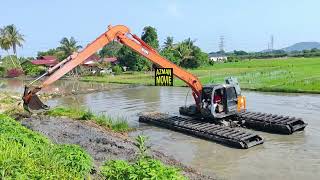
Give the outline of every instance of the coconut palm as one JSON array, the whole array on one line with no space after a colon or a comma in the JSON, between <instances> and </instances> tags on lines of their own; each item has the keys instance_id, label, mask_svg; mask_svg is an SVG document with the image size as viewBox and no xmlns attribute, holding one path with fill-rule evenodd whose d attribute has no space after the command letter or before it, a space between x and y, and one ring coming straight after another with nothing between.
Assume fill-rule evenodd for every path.
<instances>
[{"instance_id":1,"label":"coconut palm","mask_svg":"<svg viewBox=\"0 0 320 180\"><path fill-rule=\"evenodd\" d=\"M8 55L9 56L12 63L15 68L16 66L16 65L13 60L9 53L9 51L11 47L10 41L9 40L8 35L6 31L6 27L2 28L0 28L0 48L6 51Z\"/></svg>"},{"instance_id":2,"label":"coconut palm","mask_svg":"<svg viewBox=\"0 0 320 180\"><path fill-rule=\"evenodd\" d=\"M173 39L173 37L169 37L171 36L167 37L164 43L163 49L164 48L165 49L169 49L170 50L174 48Z\"/></svg>"},{"instance_id":3,"label":"coconut palm","mask_svg":"<svg viewBox=\"0 0 320 180\"><path fill-rule=\"evenodd\" d=\"M17 52L17 46L22 47L22 43L25 41L23 37L25 36L23 35L19 32L15 26L16 25L10 24L12 25L9 25L4 28L4 32L7 40L10 45L10 47L12 47L13 52L16 56Z\"/></svg>"},{"instance_id":4,"label":"coconut palm","mask_svg":"<svg viewBox=\"0 0 320 180\"><path fill-rule=\"evenodd\" d=\"M65 57L67 57L71 55L73 53L78 51L82 46L78 45L77 46L77 41L72 37L69 39L65 37L60 41L60 45L57 49L61 51L65 54Z\"/></svg>"},{"instance_id":5,"label":"coconut palm","mask_svg":"<svg viewBox=\"0 0 320 180\"><path fill-rule=\"evenodd\" d=\"M6 33L5 28L0 28L0 48L8 52L8 51L10 48L10 44Z\"/></svg>"},{"instance_id":6,"label":"coconut palm","mask_svg":"<svg viewBox=\"0 0 320 180\"><path fill-rule=\"evenodd\" d=\"M187 46L192 49L196 46L193 44L197 41L195 40L191 40L191 38L188 38L182 42L187 45Z\"/></svg>"},{"instance_id":7,"label":"coconut palm","mask_svg":"<svg viewBox=\"0 0 320 180\"><path fill-rule=\"evenodd\" d=\"M176 49L175 49L178 55L181 60L182 61L193 58L192 54L193 50L191 46L188 44L184 42L178 44Z\"/></svg>"}]
</instances>

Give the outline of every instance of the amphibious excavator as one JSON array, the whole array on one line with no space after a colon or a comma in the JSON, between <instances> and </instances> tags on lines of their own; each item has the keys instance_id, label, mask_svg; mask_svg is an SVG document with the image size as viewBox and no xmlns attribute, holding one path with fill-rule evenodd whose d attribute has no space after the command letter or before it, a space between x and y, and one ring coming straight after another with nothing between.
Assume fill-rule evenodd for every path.
<instances>
[{"instance_id":1,"label":"amphibious excavator","mask_svg":"<svg viewBox=\"0 0 320 180\"><path fill-rule=\"evenodd\" d=\"M240 148L248 148L263 143L263 138L251 132L244 132L239 127L247 127L259 130L285 134L292 134L293 132L303 130L307 124L300 119L292 117L275 115L263 113L252 112L246 111L246 98L241 94L241 90L237 79L233 78L227 78L225 84L216 84L203 86L197 77L178 66L160 55L156 50L151 47L136 35L131 33L128 27L121 25L113 26L109 25L107 31L102 34L96 39L85 47L82 51L76 52L50 69L45 73L37 78L29 84L25 86L24 94L22 98L24 107L27 111L31 111L49 108L41 102L37 94L41 89L51 84L82 63L91 55L112 41L116 41L130 48L161 68L172 68L175 76L185 82L191 89L195 104L190 106L184 106L179 108L180 116L161 113L142 113L138 119L142 122L153 124L182 132L217 142ZM33 86L33 84L43 78L46 78L37 86Z\"/></svg>"}]
</instances>

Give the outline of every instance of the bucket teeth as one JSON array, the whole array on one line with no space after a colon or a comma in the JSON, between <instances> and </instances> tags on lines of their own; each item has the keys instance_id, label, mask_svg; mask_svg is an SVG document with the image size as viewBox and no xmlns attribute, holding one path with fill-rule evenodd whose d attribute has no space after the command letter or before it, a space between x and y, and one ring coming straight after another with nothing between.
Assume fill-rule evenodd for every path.
<instances>
[{"instance_id":1,"label":"bucket teeth","mask_svg":"<svg viewBox=\"0 0 320 180\"><path fill-rule=\"evenodd\" d=\"M48 110L49 107L42 102L41 102L40 98L36 95L32 95L28 105L29 109L36 110L45 109L43 110Z\"/></svg>"},{"instance_id":2,"label":"bucket teeth","mask_svg":"<svg viewBox=\"0 0 320 180\"><path fill-rule=\"evenodd\" d=\"M24 103L23 104L24 109L29 112L33 111L42 110L48 110L49 108L48 106L44 104L36 94L36 93L31 90L29 92L29 88L27 87L25 87L24 95L22 99L23 99Z\"/></svg>"}]
</instances>

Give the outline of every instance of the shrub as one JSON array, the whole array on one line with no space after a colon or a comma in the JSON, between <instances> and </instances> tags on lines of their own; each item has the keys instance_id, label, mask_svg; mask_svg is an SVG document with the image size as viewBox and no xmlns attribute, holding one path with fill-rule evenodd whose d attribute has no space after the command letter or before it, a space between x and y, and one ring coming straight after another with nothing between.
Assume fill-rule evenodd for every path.
<instances>
[{"instance_id":1,"label":"shrub","mask_svg":"<svg viewBox=\"0 0 320 180\"><path fill-rule=\"evenodd\" d=\"M118 65L112 67L112 71L113 71L115 75L118 75L122 73L122 68Z\"/></svg>"},{"instance_id":2,"label":"shrub","mask_svg":"<svg viewBox=\"0 0 320 180\"><path fill-rule=\"evenodd\" d=\"M4 67L0 67L0 77L4 77L5 75L5 68Z\"/></svg>"},{"instance_id":3,"label":"shrub","mask_svg":"<svg viewBox=\"0 0 320 180\"><path fill-rule=\"evenodd\" d=\"M31 76L36 76L41 74L45 72L46 70L46 68L41 66L30 64L32 63L27 63L27 62L23 64L22 63L22 67L23 69L25 74Z\"/></svg>"},{"instance_id":4,"label":"shrub","mask_svg":"<svg viewBox=\"0 0 320 180\"><path fill-rule=\"evenodd\" d=\"M180 170L174 167L164 165L161 161L157 160L151 158L146 156L147 147L145 144L146 137L142 136L138 136L136 139L137 143L136 144L140 152L137 161L132 163L122 160L111 160L106 162L101 168L101 174L107 179L113 179L117 180L128 179L135 179L139 180L146 179L155 179L164 180L168 179L175 180L186 179L182 174L181 176Z\"/></svg>"},{"instance_id":5,"label":"shrub","mask_svg":"<svg viewBox=\"0 0 320 180\"><path fill-rule=\"evenodd\" d=\"M181 175L179 169L169 166L164 165L161 161L149 158L145 158L141 159L134 163L129 163L123 160L112 160L107 162L102 166L101 170L101 174L107 179L121 180L126 179L135 179L140 180L147 179L151 179L168 180L166 179L174 180L178 180L187 179Z\"/></svg>"},{"instance_id":6,"label":"shrub","mask_svg":"<svg viewBox=\"0 0 320 180\"><path fill-rule=\"evenodd\" d=\"M17 77L23 74L23 71L22 70L17 68L14 68L7 71L7 76L11 78L16 77Z\"/></svg>"}]
</instances>

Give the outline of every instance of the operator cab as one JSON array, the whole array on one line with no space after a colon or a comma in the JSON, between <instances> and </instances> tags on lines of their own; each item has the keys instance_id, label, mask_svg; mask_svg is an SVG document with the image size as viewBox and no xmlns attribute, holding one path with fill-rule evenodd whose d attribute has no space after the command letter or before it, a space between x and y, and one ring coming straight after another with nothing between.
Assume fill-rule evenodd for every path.
<instances>
[{"instance_id":1,"label":"operator cab","mask_svg":"<svg viewBox=\"0 0 320 180\"><path fill-rule=\"evenodd\" d=\"M227 78L226 80L226 84L212 85L208 85L203 87L201 101L201 108L200 110L202 115L207 118L218 118L218 119L226 117L234 114L237 113L237 108L238 98L241 94L240 86L235 78Z\"/></svg>"},{"instance_id":2,"label":"operator cab","mask_svg":"<svg viewBox=\"0 0 320 180\"><path fill-rule=\"evenodd\" d=\"M245 101L245 97L241 95L241 90L238 82L236 78L228 78L225 80L226 84L207 85L202 88L201 96L200 109L200 114L196 105L184 106L179 108L180 115L192 116L196 116L201 115L202 118L217 119L221 119L235 114L238 112L245 110L246 106Z\"/></svg>"}]
</instances>

